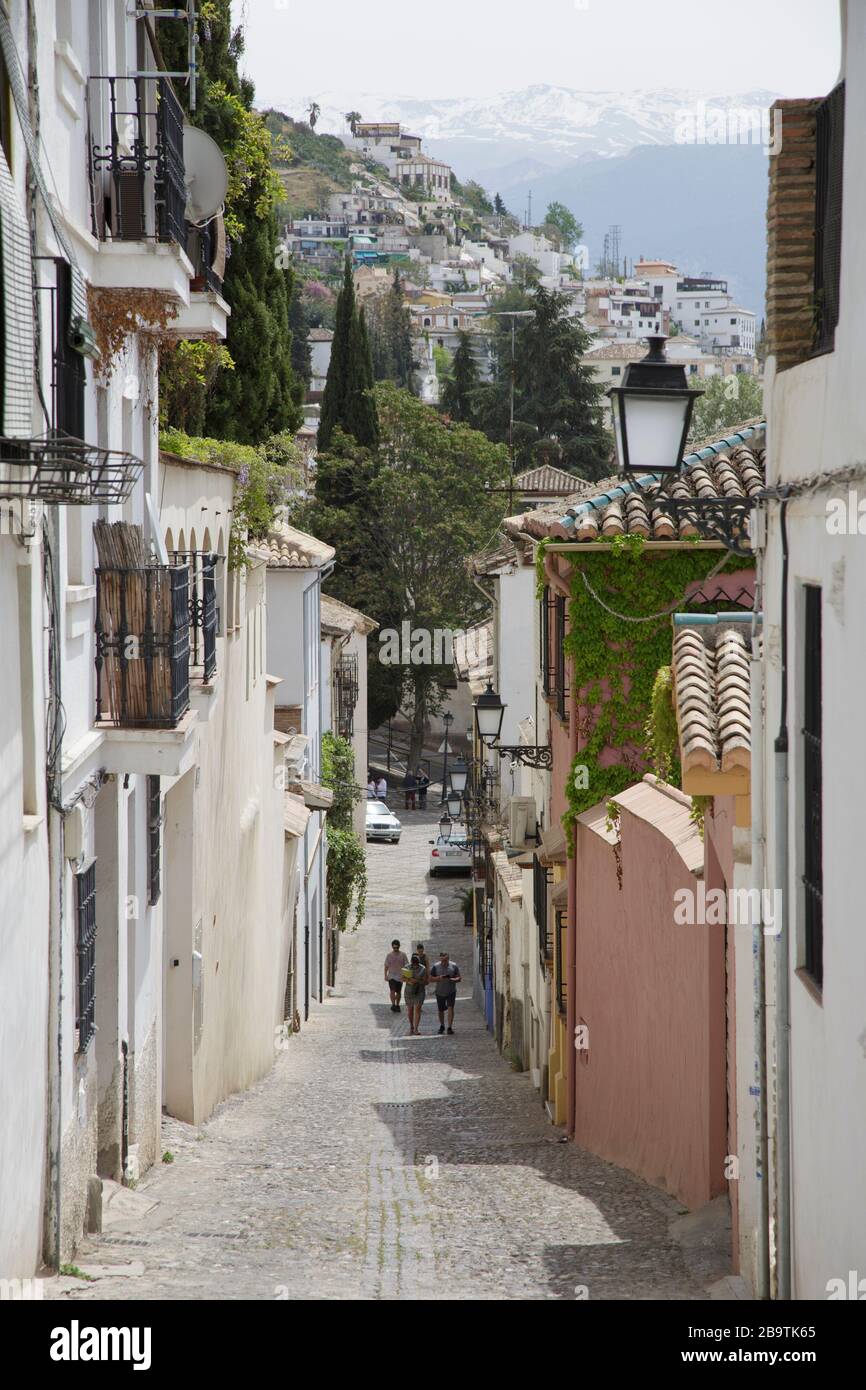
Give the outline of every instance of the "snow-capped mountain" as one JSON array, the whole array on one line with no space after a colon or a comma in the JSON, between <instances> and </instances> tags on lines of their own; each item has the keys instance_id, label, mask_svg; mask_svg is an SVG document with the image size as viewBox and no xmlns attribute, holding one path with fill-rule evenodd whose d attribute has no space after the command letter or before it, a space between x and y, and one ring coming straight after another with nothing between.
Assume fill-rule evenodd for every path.
<instances>
[{"instance_id":1,"label":"snow-capped mountain","mask_svg":"<svg viewBox=\"0 0 866 1390\"><path fill-rule=\"evenodd\" d=\"M606 157L626 154L638 144L681 144L702 106L704 112L766 111L776 94L766 91L719 95L677 89L645 90L627 92L578 90L540 84L488 98L428 99L366 93L325 92L316 98L321 108L317 130L343 134L346 130L345 112L357 110L365 120L397 120L412 132L422 136L429 151L452 158L459 178L482 177L515 161L533 161L553 169L583 156ZM306 103L299 98L288 99L289 114L301 115Z\"/></svg>"}]
</instances>

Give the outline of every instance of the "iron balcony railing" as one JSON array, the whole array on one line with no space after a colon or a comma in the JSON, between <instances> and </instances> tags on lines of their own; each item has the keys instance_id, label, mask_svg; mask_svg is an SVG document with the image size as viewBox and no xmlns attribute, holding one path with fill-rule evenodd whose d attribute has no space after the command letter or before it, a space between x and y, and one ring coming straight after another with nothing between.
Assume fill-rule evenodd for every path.
<instances>
[{"instance_id":1,"label":"iron balcony railing","mask_svg":"<svg viewBox=\"0 0 866 1390\"><path fill-rule=\"evenodd\" d=\"M190 656L189 572L185 567L153 566L129 569L99 567L96 571L97 601L96 630L96 719L120 727L176 727L190 705L189 669Z\"/></svg>"},{"instance_id":2,"label":"iron balcony railing","mask_svg":"<svg viewBox=\"0 0 866 1390\"><path fill-rule=\"evenodd\" d=\"M208 681L216 670L216 639L219 634L220 611L216 602L216 566L220 556L213 553L200 551L190 552L172 551L169 558L172 565L186 568L189 578L189 606L191 667L203 669L203 680Z\"/></svg>"},{"instance_id":3,"label":"iron balcony railing","mask_svg":"<svg viewBox=\"0 0 866 1390\"><path fill-rule=\"evenodd\" d=\"M560 910L555 911L555 966L556 988L556 1002L557 1010L560 1015L565 1015L567 1008L566 949L567 926L565 913Z\"/></svg>"},{"instance_id":4,"label":"iron balcony railing","mask_svg":"<svg viewBox=\"0 0 866 1390\"><path fill-rule=\"evenodd\" d=\"M355 654L345 654L340 659L335 672L335 690L338 732L340 737L351 738L354 732L354 711L359 694L358 659Z\"/></svg>"},{"instance_id":5,"label":"iron balcony railing","mask_svg":"<svg viewBox=\"0 0 866 1390\"><path fill-rule=\"evenodd\" d=\"M217 217L202 226L187 224L187 251L195 270L195 275L191 285L192 289L198 291L207 290L221 295L223 282L221 275L214 268L218 247Z\"/></svg>"},{"instance_id":6,"label":"iron balcony railing","mask_svg":"<svg viewBox=\"0 0 866 1390\"><path fill-rule=\"evenodd\" d=\"M101 76L88 79L88 170L93 234L100 240L155 240L186 245L187 231L185 218L186 194L183 152L183 111L169 79L128 76Z\"/></svg>"}]
</instances>

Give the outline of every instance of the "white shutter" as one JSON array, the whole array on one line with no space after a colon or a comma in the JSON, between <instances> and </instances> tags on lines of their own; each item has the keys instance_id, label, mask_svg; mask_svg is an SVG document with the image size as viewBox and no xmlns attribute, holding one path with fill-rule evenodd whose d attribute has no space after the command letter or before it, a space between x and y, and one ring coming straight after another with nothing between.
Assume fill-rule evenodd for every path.
<instances>
[{"instance_id":1,"label":"white shutter","mask_svg":"<svg viewBox=\"0 0 866 1390\"><path fill-rule=\"evenodd\" d=\"M30 239L26 221L3 150L0 148L0 276L2 280L3 347L2 414L2 433L8 437L30 437L33 431L34 353L33 291Z\"/></svg>"}]
</instances>

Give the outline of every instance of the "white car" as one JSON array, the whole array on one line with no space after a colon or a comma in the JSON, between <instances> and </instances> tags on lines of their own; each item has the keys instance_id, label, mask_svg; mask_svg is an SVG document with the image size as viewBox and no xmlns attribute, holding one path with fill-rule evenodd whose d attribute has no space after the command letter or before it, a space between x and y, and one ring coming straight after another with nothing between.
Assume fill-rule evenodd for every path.
<instances>
[{"instance_id":1,"label":"white car","mask_svg":"<svg viewBox=\"0 0 866 1390\"><path fill-rule=\"evenodd\" d=\"M456 823L452 825L451 837L446 839L440 834L430 843L433 847L430 852L429 873L431 877L445 872L470 872L472 867L472 854L466 826Z\"/></svg>"},{"instance_id":2,"label":"white car","mask_svg":"<svg viewBox=\"0 0 866 1390\"><path fill-rule=\"evenodd\" d=\"M366 804L366 837L368 841L387 841L391 843L399 843L402 827L401 822L383 801L376 800L369 800Z\"/></svg>"}]
</instances>

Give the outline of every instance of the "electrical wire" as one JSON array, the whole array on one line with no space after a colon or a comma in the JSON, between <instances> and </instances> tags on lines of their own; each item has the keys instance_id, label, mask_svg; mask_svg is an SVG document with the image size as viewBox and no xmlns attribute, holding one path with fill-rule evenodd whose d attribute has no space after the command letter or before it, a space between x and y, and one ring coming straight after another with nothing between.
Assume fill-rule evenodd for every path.
<instances>
[{"instance_id":1,"label":"electrical wire","mask_svg":"<svg viewBox=\"0 0 866 1390\"><path fill-rule=\"evenodd\" d=\"M658 621L669 616L683 606L684 598L680 598L667 608L651 615L640 616L626 615L618 612L609 606L595 591L583 570L578 570L585 587L595 601L608 613L621 621L637 623ZM705 577L701 583L705 583L716 576L728 561L732 552L726 551L718 563Z\"/></svg>"}]
</instances>

